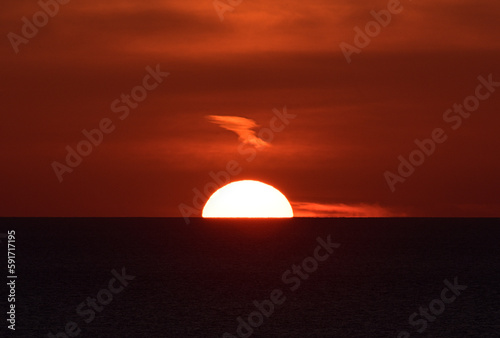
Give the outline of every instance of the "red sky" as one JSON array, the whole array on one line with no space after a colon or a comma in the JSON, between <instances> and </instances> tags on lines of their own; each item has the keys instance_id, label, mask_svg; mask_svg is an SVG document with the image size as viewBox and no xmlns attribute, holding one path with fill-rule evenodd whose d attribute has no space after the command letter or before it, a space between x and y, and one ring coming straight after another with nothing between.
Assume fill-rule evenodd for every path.
<instances>
[{"instance_id":1,"label":"red sky","mask_svg":"<svg viewBox=\"0 0 500 338\"><path fill-rule=\"evenodd\" d=\"M181 216L179 205L193 206L194 189L202 190L212 180L208 173L222 171L230 161L237 161L243 170L231 180L256 179L275 186L293 202L297 216L500 216L499 137L500 86L458 126L444 120L442 114L475 93L479 75L500 82L500 3L485 0L401 1L400 13L392 15L391 21L348 63L339 46L342 42L354 45L355 27L363 27L374 18L369 12L387 9L388 1L280 1L244 0L221 21L211 1L69 1L27 42L12 46L12 34L22 35L23 17L31 18L41 9L36 1L8 1L0 14L1 50L0 84L2 181L0 216ZM115 127L71 173L65 172L61 183L51 165L56 161L65 165L66 146L75 148L84 137L81 131L94 129L107 117ZM447 137L404 182L395 183L393 193L383 174L388 170L398 176L399 155L407 158L417 147L413 140L429 138L435 128L442 128ZM148 67L157 67L170 74L125 118L111 109L111 103L142 83ZM253 137L273 119L273 108L282 111L285 105L288 113L297 116L265 146L257 147L244 137ZM212 120L208 116L237 116L256 126L242 134ZM237 150L242 146L256 148L256 156L250 161Z\"/></svg>"}]
</instances>

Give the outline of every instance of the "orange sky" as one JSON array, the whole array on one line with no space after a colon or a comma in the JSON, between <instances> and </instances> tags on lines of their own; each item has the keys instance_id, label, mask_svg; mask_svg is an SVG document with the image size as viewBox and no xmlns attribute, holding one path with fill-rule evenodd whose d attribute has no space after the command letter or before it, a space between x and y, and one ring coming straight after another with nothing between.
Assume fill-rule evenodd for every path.
<instances>
[{"instance_id":1,"label":"orange sky","mask_svg":"<svg viewBox=\"0 0 500 338\"><path fill-rule=\"evenodd\" d=\"M192 205L193 189L202 190L211 179L208 173L223 171L230 160L240 163L242 171L231 180L256 179L275 186L287 196L301 216L500 216L498 137L500 90L492 93L456 130L442 118L445 112L475 93L479 76L500 81L500 3L485 0L401 1L401 8L360 53L351 55L352 63L348 63L339 46L342 42L354 45L355 26L363 28L373 19L371 11L386 10L389 1L280 1L244 0L220 19L211 1L69 1L27 42L13 46L11 33L22 36L23 16L32 22L34 14L41 10L36 0L6 2L0 15L1 53L0 83L2 180L0 216L181 216L179 204ZM416 146L413 140L429 138L435 128L443 128L448 140L436 146L435 152L392 192L383 174L388 170L398 175L399 155L407 159ZM97 128L103 119L110 119L114 128L71 173L65 173L61 184L51 165L56 161L64 164L68 146L75 148L84 137L81 131ZM144 82L147 67L168 73L126 117L111 110L111 103ZM237 149L253 145L245 138L268 126L277 110L285 108L296 117L264 147L260 147L251 161ZM258 125L249 133L239 134L221 123L213 123L208 116L236 116Z\"/></svg>"}]
</instances>

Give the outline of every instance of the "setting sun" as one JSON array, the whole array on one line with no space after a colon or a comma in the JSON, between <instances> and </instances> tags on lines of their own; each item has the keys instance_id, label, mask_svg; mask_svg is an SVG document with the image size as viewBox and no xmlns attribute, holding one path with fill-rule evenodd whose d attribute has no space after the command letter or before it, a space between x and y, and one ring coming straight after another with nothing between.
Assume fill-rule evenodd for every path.
<instances>
[{"instance_id":1,"label":"setting sun","mask_svg":"<svg viewBox=\"0 0 500 338\"><path fill-rule=\"evenodd\" d=\"M244 180L231 183L217 190L208 200L201 215L206 218L288 218L293 217L293 210L287 198L277 189L269 185L258 181L250 180Z\"/></svg>"}]
</instances>

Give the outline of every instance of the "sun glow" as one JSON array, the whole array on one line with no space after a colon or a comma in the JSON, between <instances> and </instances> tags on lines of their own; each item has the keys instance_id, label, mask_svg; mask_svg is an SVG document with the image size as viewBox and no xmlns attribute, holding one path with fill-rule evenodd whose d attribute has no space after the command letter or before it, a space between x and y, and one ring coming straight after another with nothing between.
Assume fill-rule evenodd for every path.
<instances>
[{"instance_id":1,"label":"sun glow","mask_svg":"<svg viewBox=\"0 0 500 338\"><path fill-rule=\"evenodd\" d=\"M293 210L287 198L277 189L269 185L258 181L250 180L244 180L231 183L217 190L209 199L205 205L202 214L203 218L288 218L293 217Z\"/></svg>"}]
</instances>

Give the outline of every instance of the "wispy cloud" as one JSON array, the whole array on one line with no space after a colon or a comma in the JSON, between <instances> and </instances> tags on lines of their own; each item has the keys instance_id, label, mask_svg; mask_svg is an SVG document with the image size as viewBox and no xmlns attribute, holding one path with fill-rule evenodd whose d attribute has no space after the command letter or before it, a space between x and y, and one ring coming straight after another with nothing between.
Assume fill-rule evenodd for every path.
<instances>
[{"instance_id":1,"label":"wispy cloud","mask_svg":"<svg viewBox=\"0 0 500 338\"><path fill-rule=\"evenodd\" d=\"M392 210L378 205L362 204L349 205L340 203L338 204L325 204L305 202L292 202L292 205L295 217L403 217L407 216L405 213Z\"/></svg>"},{"instance_id":2,"label":"wispy cloud","mask_svg":"<svg viewBox=\"0 0 500 338\"><path fill-rule=\"evenodd\" d=\"M252 145L257 148L261 148L270 146L270 144L259 138L255 133L254 128L259 127L254 120L242 117L234 116L228 116L208 115L207 118L209 121L220 126L225 129L235 132L239 137L239 139L242 143Z\"/></svg>"}]
</instances>

